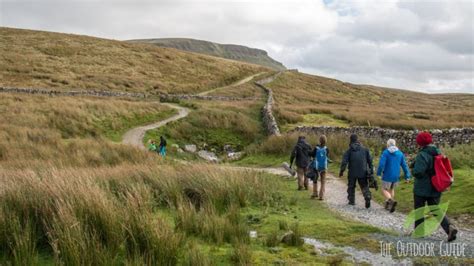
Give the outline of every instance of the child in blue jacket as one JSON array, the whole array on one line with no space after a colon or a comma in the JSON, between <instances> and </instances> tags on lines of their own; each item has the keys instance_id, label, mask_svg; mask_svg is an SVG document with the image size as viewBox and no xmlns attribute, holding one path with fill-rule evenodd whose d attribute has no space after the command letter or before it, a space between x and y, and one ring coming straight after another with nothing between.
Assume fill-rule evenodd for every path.
<instances>
[{"instance_id":1,"label":"child in blue jacket","mask_svg":"<svg viewBox=\"0 0 474 266\"><path fill-rule=\"evenodd\" d=\"M405 180L409 180L411 176L408 167L406 163L404 154L399 150L394 139L389 139L387 142L387 149L382 153L377 172L377 176L382 176L382 193L386 200L385 205L385 209L389 210L390 212L394 212L396 207L397 203L394 199L395 195L395 188L398 184L400 180L400 166L403 170L405 175Z\"/></svg>"}]
</instances>

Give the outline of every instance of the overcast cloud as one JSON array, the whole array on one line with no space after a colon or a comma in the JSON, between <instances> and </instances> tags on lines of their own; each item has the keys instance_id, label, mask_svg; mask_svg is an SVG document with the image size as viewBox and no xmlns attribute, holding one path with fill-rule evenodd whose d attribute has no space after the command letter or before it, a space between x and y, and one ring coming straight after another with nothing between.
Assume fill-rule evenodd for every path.
<instances>
[{"instance_id":1,"label":"overcast cloud","mask_svg":"<svg viewBox=\"0 0 474 266\"><path fill-rule=\"evenodd\" d=\"M337 78L345 81L429 92L465 92L474 93L474 2L454 0L440 1L388 1L370 0L362 1L326 0L322 1L274 0L223 1L211 0L163 0L148 1L120 0L116 1L82 0L63 0L59 1L43 0L0 0L0 24L3 26L82 34L123 40L141 38L188 37L224 43L242 44L267 50L270 55L290 68L296 68L309 73Z\"/></svg>"}]
</instances>

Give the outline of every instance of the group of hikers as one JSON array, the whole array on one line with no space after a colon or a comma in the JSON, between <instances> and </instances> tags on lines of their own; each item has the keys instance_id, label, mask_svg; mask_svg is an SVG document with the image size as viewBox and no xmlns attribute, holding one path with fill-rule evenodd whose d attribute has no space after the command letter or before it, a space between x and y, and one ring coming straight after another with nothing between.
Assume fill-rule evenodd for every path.
<instances>
[{"instance_id":1,"label":"group of hikers","mask_svg":"<svg viewBox=\"0 0 474 266\"><path fill-rule=\"evenodd\" d=\"M417 135L416 140L419 150L414 161L410 166L410 171L404 155L396 145L396 141L390 138L387 142L386 149L382 152L376 174L382 178L382 193L385 198L384 208L390 212L395 212L397 204L395 197L395 188L399 185L401 170L403 169L405 182L409 183L414 176L414 208L418 209L427 205L431 206L440 204L441 193L433 186L431 179L434 173L434 161L436 156L441 154L438 148L434 146L431 134L427 132L422 132ZM290 161L290 167L296 162L298 190L308 190L309 179L313 181L312 199L324 200L328 166L330 162L326 136L322 135L319 139L319 144L313 149L304 136L300 136L291 154ZM362 145L357 135L351 134L349 147L343 156L338 177L343 177L345 171L348 167L348 180L347 197L349 205L355 205L355 188L358 183L365 201L365 208L371 208L371 194L370 187L378 189L377 180L374 176L373 158L368 148ZM440 224L448 236L448 242L455 241L458 231L445 215ZM415 228L425 220L420 219L415 222Z\"/></svg>"},{"instance_id":2,"label":"group of hikers","mask_svg":"<svg viewBox=\"0 0 474 266\"><path fill-rule=\"evenodd\" d=\"M157 152L159 154L164 158L166 155L166 149L167 143L166 139L162 136L160 136L160 142L158 146L156 145L156 141L152 139L151 138L148 142L148 150L153 152Z\"/></svg>"}]
</instances>

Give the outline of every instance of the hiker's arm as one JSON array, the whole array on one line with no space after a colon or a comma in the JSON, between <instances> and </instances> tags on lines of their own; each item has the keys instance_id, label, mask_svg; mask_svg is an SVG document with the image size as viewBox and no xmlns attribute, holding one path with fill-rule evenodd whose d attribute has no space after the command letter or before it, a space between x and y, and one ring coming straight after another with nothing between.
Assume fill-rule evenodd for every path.
<instances>
[{"instance_id":1,"label":"hiker's arm","mask_svg":"<svg viewBox=\"0 0 474 266\"><path fill-rule=\"evenodd\" d=\"M386 158L387 160L386 154L387 153L383 152L381 157L377 171L377 176L381 176L382 174L382 172L385 168Z\"/></svg>"},{"instance_id":2,"label":"hiker's arm","mask_svg":"<svg viewBox=\"0 0 474 266\"><path fill-rule=\"evenodd\" d=\"M423 156L421 152L420 154L418 154L415 160L414 167L412 173L415 178L423 178L424 173L425 173L428 168L428 166L427 162Z\"/></svg>"},{"instance_id":3,"label":"hiker's arm","mask_svg":"<svg viewBox=\"0 0 474 266\"><path fill-rule=\"evenodd\" d=\"M349 156L350 150L347 150L344 154L342 160L340 170L339 176L342 177L345 170L349 162Z\"/></svg>"},{"instance_id":4,"label":"hiker's arm","mask_svg":"<svg viewBox=\"0 0 474 266\"><path fill-rule=\"evenodd\" d=\"M367 148L367 159L369 170L369 175L373 175L374 168L373 165L373 159L371 155L369 150Z\"/></svg>"},{"instance_id":5,"label":"hiker's arm","mask_svg":"<svg viewBox=\"0 0 474 266\"><path fill-rule=\"evenodd\" d=\"M402 157L401 166L404 172L405 176L405 180L409 180L411 177L410 172L407 165L405 158L405 157L402 153Z\"/></svg>"}]
</instances>

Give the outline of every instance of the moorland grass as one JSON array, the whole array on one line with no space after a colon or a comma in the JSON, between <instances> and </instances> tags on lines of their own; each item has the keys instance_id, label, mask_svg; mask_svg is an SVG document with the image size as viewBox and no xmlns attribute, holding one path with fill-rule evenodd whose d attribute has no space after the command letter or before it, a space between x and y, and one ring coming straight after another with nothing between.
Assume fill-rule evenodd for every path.
<instances>
[{"instance_id":1,"label":"moorland grass","mask_svg":"<svg viewBox=\"0 0 474 266\"><path fill-rule=\"evenodd\" d=\"M158 103L131 100L127 99L109 99L89 97L56 97L7 94L0 94L0 167L15 169L36 166L42 169L45 165L66 166L86 166L93 167L101 165L114 165L124 162L141 162L147 160L148 155L128 146L114 143L109 140L119 141L124 131L139 124L153 122L172 115L176 111Z\"/></svg>"},{"instance_id":2,"label":"moorland grass","mask_svg":"<svg viewBox=\"0 0 474 266\"><path fill-rule=\"evenodd\" d=\"M246 63L180 51L175 49L159 47L150 44L132 43L98 38L86 36L0 27L0 64L1 86L53 88L61 90L82 89L106 90L140 92L153 94L164 93L195 93L230 84L247 76L269 70L264 67Z\"/></svg>"},{"instance_id":3,"label":"moorland grass","mask_svg":"<svg viewBox=\"0 0 474 266\"><path fill-rule=\"evenodd\" d=\"M330 114L336 119L348 121L350 125L369 126L376 126L400 129L414 129L461 127L474 127L474 96L470 94L427 94L401 90L383 88L365 85L356 85L332 79L290 71L286 71L271 83L267 84L273 91L276 105L274 109L277 120L281 126L303 122L305 114Z\"/></svg>"},{"instance_id":4,"label":"moorland grass","mask_svg":"<svg viewBox=\"0 0 474 266\"><path fill-rule=\"evenodd\" d=\"M357 245L361 248L373 249L378 244L369 239L369 235L380 230L339 217L321 203L309 200L305 192L295 192L293 181L286 181L279 177L248 171L226 170L207 165L171 165L148 163L139 165L124 164L112 167L55 169L43 169L39 171L8 170L0 173L0 248L1 252L0 261L7 264L24 263L35 265L39 260L51 263L72 265L95 264L154 264L165 265L189 262L193 258L202 258L204 253L212 261L220 261L224 263L267 263L276 259L291 263L323 263L332 257L315 257L308 246L302 246L296 238L297 248L276 242L272 245L282 248L282 252L274 255L264 242L268 234L273 233L279 238L289 229L298 233L339 244ZM258 231L259 238L251 240L248 235L251 229ZM288 228L281 228L281 221L289 224ZM250 213L254 219L248 219ZM360 239L365 239L362 245Z\"/></svg>"}]
</instances>

